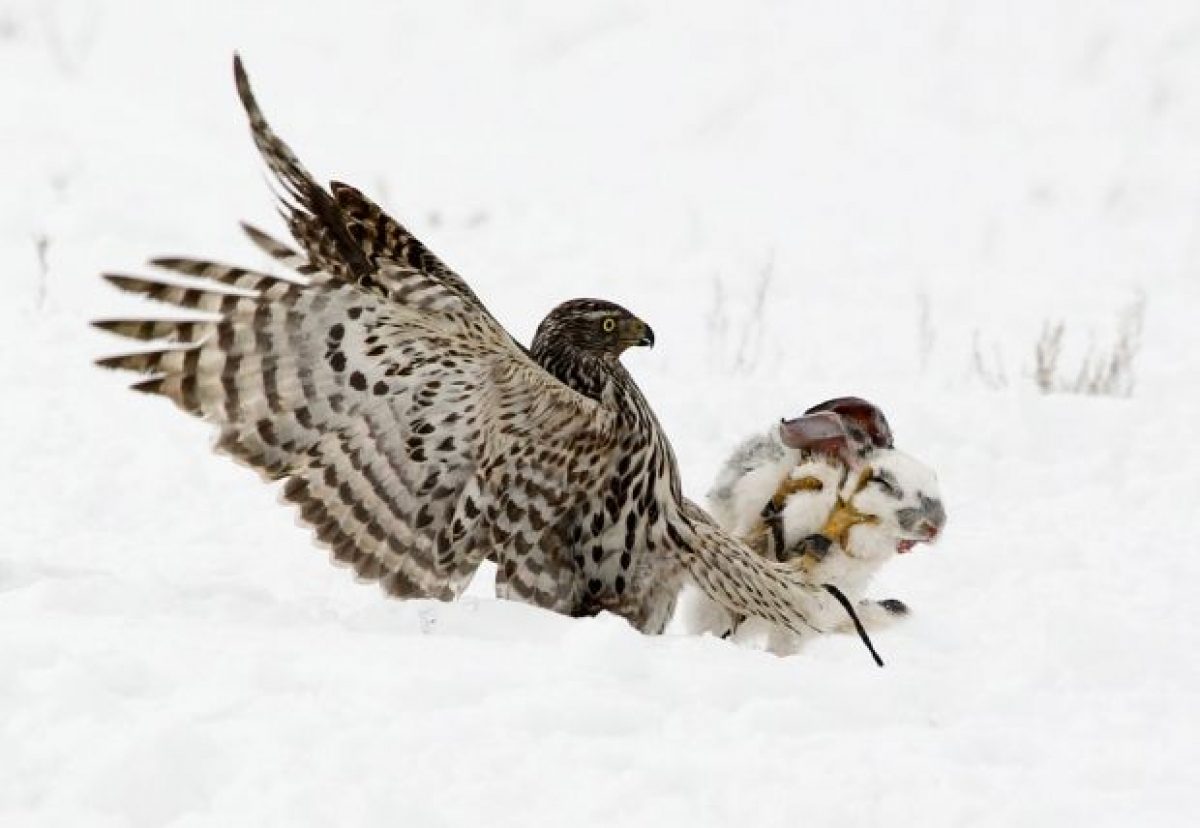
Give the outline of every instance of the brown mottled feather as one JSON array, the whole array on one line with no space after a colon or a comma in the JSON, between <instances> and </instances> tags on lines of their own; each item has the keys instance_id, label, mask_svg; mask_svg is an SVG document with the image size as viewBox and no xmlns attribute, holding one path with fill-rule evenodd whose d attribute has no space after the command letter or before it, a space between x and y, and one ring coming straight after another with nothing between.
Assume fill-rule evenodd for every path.
<instances>
[{"instance_id":1,"label":"brown mottled feather","mask_svg":"<svg viewBox=\"0 0 1200 828\"><path fill-rule=\"evenodd\" d=\"M716 527L704 512L683 499L674 455L649 406L614 354L592 348L586 340L604 314L628 314L612 304L587 299L564 304L544 320L530 357L505 331L466 283L361 192L343 183L323 189L266 123L240 61L235 59L235 79L256 146L280 187L281 209L298 250L246 224L246 233L272 260L299 275L277 276L197 259L156 259L157 266L200 281L189 286L125 275L106 276L117 288L206 316L186 321L124 319L96 322L102 330L164 347L100 360L100 365L147 374L135 389L162 396L219 427L218 449L283 484L283 494L337 560L402 597L452 598L459 594L486 553L497 555L497 593L573 614L616 611L647 632L662 630L685 572L721 604L798 630L825 608L826 598L786 567L763 561Z\"/></svg>"}]
</instances>

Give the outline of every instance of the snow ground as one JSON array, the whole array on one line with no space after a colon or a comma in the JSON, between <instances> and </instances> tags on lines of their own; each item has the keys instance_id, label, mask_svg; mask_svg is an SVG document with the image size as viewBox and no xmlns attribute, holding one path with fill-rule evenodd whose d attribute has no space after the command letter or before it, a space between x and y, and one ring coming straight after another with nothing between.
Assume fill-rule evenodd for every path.
<instances>
[{"instance_id":1,"label":"snow ground","mask_svg":"<svg viewBox=\"0 0 1200 828\"><path fill-rule=\"evenodd\" d=\"M1200 9L1191 3L876 3L869 15L812 3L627 2L413 3L159 3L110 0L0 0L0 253L7 264L0 330L0 826L465 825L1190 825L1197 822L1198 661L1196 512L1200 491ZM103 288L98 271L135 268L150 255L185 251L262 265L234 227L236 218L270 222L271 205L231 88L228 57L241 49L268 114L313 170L359 183L379 197L462 272L517 335L527 340L544 310L573 294L613 297L654 323L659 347L627 358L675 442L689 492L701 496L729 445L768 421L838 393L858 393L884 405L903 447L938 468L951 516L945 541L886 567L876 593L906 598L916 616L875 639L889 666L877 671L853 638L828 638L789 660L686 636L640 637L615 618L573 621L490 599L485 584L458 605L391 602L328 564L254 475L208 454L206 429L89 367L89 359L120 347L85 328L87 318L139 307ZM1043 320L1066 320L1070 364L1093 336L1100 345L1138 294L1147 302L1135 395L1128 399L1037 395L1027 375ZM973 344L1005 365L1008 385L992 389L971 368Z\"/></svg>"}]
</instances>

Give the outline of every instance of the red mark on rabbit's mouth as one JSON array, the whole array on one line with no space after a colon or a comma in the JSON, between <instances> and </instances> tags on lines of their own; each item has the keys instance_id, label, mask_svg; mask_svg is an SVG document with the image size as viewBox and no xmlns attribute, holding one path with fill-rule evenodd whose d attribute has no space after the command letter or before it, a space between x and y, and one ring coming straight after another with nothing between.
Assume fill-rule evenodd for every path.
<instances>
[{"instance_id":1,"label":"red mark on rabbit's mouth","mask_svg":"<svg viewBox=\"0 0 1200 828\"><path fill-rule=\"evenodd\" d=\"M932 544L937 542L939 533L937 527L926 526L927 532L925 536L920 538L913 538L898 540L896 546L896 552L902 554L911 552L917 544L925 543Z\"/></svg>"}]
</instances>

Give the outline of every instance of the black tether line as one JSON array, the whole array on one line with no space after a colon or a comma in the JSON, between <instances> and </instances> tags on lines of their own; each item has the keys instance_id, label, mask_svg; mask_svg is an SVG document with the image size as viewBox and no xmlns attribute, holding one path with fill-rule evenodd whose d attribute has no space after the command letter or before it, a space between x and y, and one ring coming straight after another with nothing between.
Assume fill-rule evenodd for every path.
<instances>
[{"instance_id":1,"label":"black tether line","mask_svg":"<svg viewBox=\"0 0 1200 828\"><path fill-rule=\"evenodd\" d=\"M837 587L830 584L823 584L824 589L833 595L850 617L860 638L868 649L876 664L882 668L884 663L874 647L864 627L847 598Z\"/></svg>"}]
</instances>

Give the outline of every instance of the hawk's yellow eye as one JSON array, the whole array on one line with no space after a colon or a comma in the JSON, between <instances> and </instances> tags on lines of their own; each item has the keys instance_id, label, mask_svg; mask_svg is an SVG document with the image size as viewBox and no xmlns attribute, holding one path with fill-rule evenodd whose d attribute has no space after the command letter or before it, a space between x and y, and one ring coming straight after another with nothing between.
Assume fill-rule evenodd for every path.
<instances>
[{"instance_id":1,"label":"hawk's yellow eye","mask_svg":"<svg viewBox=\"0 0 1200 828\"><path fill-rule=\"evenodd\" d=\"M616 327L616 323L614 319L610 318L606 318L602 324L602 328L604 332L610 332L614 331Z\"/></svg>"}]
</instances>

